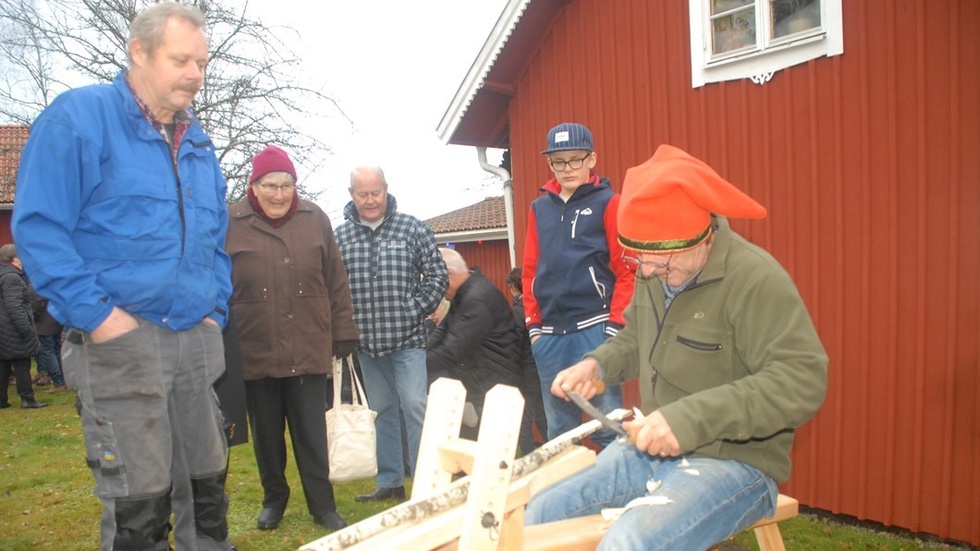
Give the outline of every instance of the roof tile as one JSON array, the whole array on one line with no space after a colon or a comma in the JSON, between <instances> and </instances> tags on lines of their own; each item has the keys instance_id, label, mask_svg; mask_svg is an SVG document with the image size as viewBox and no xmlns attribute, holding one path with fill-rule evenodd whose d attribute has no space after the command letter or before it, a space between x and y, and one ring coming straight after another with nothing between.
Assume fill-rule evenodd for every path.
<instances>
[{"instance_id":1,"label":"roof tile","mask_svg":"<svg viewBox=\"0 0 980 551\"><path fill-rule=\"evenodd\" d=\"M29 127L21 125L0 125L0 204L12 204L14 200L14 195L17 173L22 149L28 139Z\"/></svg>"},{"instance_id":2,"label":"roof tile","mask_svg":"<svg viewBox=\"0 0 980 551\"><path fill-rule=\"evenodd\" d=\"M426 222L436 234L487 229L507 228L505 203L502 195L496 197L488 197L478 203L428 219Z\"/></svg>"}]
</instances>

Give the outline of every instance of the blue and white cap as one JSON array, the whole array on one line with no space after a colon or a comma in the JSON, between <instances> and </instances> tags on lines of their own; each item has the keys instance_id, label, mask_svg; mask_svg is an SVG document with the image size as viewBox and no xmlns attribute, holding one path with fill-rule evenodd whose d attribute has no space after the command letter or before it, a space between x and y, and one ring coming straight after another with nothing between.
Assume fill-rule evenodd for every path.
<instances>
[{"instance_id":1,"label":"blue and white cap","mask_svg":"<svg viewBox=\"0 0 980 551\"><path fill-rule=\"evenodd\" d=\"M589 129L583 125L575 123L562 123L549 130L547 137L547 148L540 153L544 154L548 154L559 151L578 150L593 151L593 136Z\"/></svg>"}]
</instances>

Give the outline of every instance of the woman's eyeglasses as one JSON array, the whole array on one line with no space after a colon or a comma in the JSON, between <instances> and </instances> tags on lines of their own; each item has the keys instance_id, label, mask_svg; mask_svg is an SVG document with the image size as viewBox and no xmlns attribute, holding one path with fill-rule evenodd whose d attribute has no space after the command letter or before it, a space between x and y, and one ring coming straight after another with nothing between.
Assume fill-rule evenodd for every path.
<instances>
[{"instance_id":1,"label":"woman's eyeglasses","mask_svg":"<svg viewBox=\"0 0 980 551\"><path fill-rule=\"evenodd\" d=\"M295 186L294 184L288 184L278 185L263 183L259 183L258 187L270 195L275 195L278 191L282 191L284 195L291 194Z\"/></svg>"}]
</instances>

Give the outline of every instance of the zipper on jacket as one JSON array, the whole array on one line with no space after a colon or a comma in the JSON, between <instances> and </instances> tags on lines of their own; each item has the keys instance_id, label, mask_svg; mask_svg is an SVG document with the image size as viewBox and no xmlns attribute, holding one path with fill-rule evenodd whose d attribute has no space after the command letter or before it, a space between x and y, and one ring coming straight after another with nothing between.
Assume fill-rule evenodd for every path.
<instances>
[{"instance_id":1,"label":"zipper on jacket","mask_svg":"<svg viewBox=\"0 0 980 551\"><path fill-rule=\"evenodd\" d=\"M664 325L665 325L666 311L662 315L657 309L655 301L653 299L652 293L649 288L649 285L644 285L647 290L650 302L657 324L657 332L650 351L648 360L651 366L652 373L650 382L651 386L651 390L655 392L655 390L659 374L656 364L654 362L655 351L659 343Z\"/></svg>"},{"instance_id":2,"label":"zipper on jacket","mask_svg":"<svg viewBox=\"0 0 980 551\"><path fill-rule=\"evenodd\" d=\"M699 351L717 351L722 349L722 344L718 343L711 343L698 341L679 335L676 338L677 342L684 345Z\"/></svg>"},{"instance_id":3,"label":"zipper on jacket","mask_svg":"<svg viewBox=\"0 0 980 551\"><path fill-rule=\"evenodd\" d=\"M608 305L606 302L606 286L597 279L594 266L590 266L588 269L593 283L596 290L599 296L603 301L603 307L608 309ZM574 230L573 232L573 238L574 236Z\"/></svg>"},{"instance_id":4,"label":"zipper on jacket","mask_svg":"<svg viewBox=\"0 0 980 551\"><path fill-rule=\"evenodd\" d=\"M576 234L576 228L578 219L581 214L585 214L587 215L592 214L591 206L584 209L576 209L574 218L571 225L572 229L571 234L571 238L575 240Z\"/></svg>"},{"instance_id":5,"label":"zipper on jacket","mask_svg":"<svg viewBox=\"0 0 980 551\"><path fill-rule=\"evenodd\" d=\"M178 163L180 144L172 144L169 132L165 132L164 141L166 145L168 158L170 159L173 172L175 177L176 187L176 192L178 200L178 211L181 223L181 244L180 248L181 258L184 254L186 245L186 222L184 210L184 203L182 191L182 185L178 169Z\"/></svg>"},{"instance_id":6,"label":"zipper on jacket","mask_svg":"<svg viewBox=\"0 0 980 551\"><path fill-rule=\"evenodd\" d=\"M186 223L184 209L184 203L182 193L182 188L181 181L175 164L174 166L174 170L176 182L176 191L178 199L178 203L179 215L181 223L181 256L182 258L185 251L186 239Z\"/></svg>"}]
</instances>

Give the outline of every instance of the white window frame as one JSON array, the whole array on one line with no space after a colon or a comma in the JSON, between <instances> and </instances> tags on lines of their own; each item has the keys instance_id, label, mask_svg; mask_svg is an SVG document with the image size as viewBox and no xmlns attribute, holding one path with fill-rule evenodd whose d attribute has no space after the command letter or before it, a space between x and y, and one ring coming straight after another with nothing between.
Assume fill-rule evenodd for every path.
<instances>
[{"instance_id":1,"label":"white window frame","mask_svg":"<svg viewBox=\"0 0 980 551\"><path fill-rule=\"evenodd\" d=\"M692 87L697 88L709 83L749 78L761 85L768 81L775 72L819 57L843 54L842 0L821 0L821 27L768 41L769 29L769 0L756 0L756 25L758 40L755 48L745 48L712 58L711 47L712 42L709 0L689 0L692 72Z\"/></svg>"}]
</instances>

